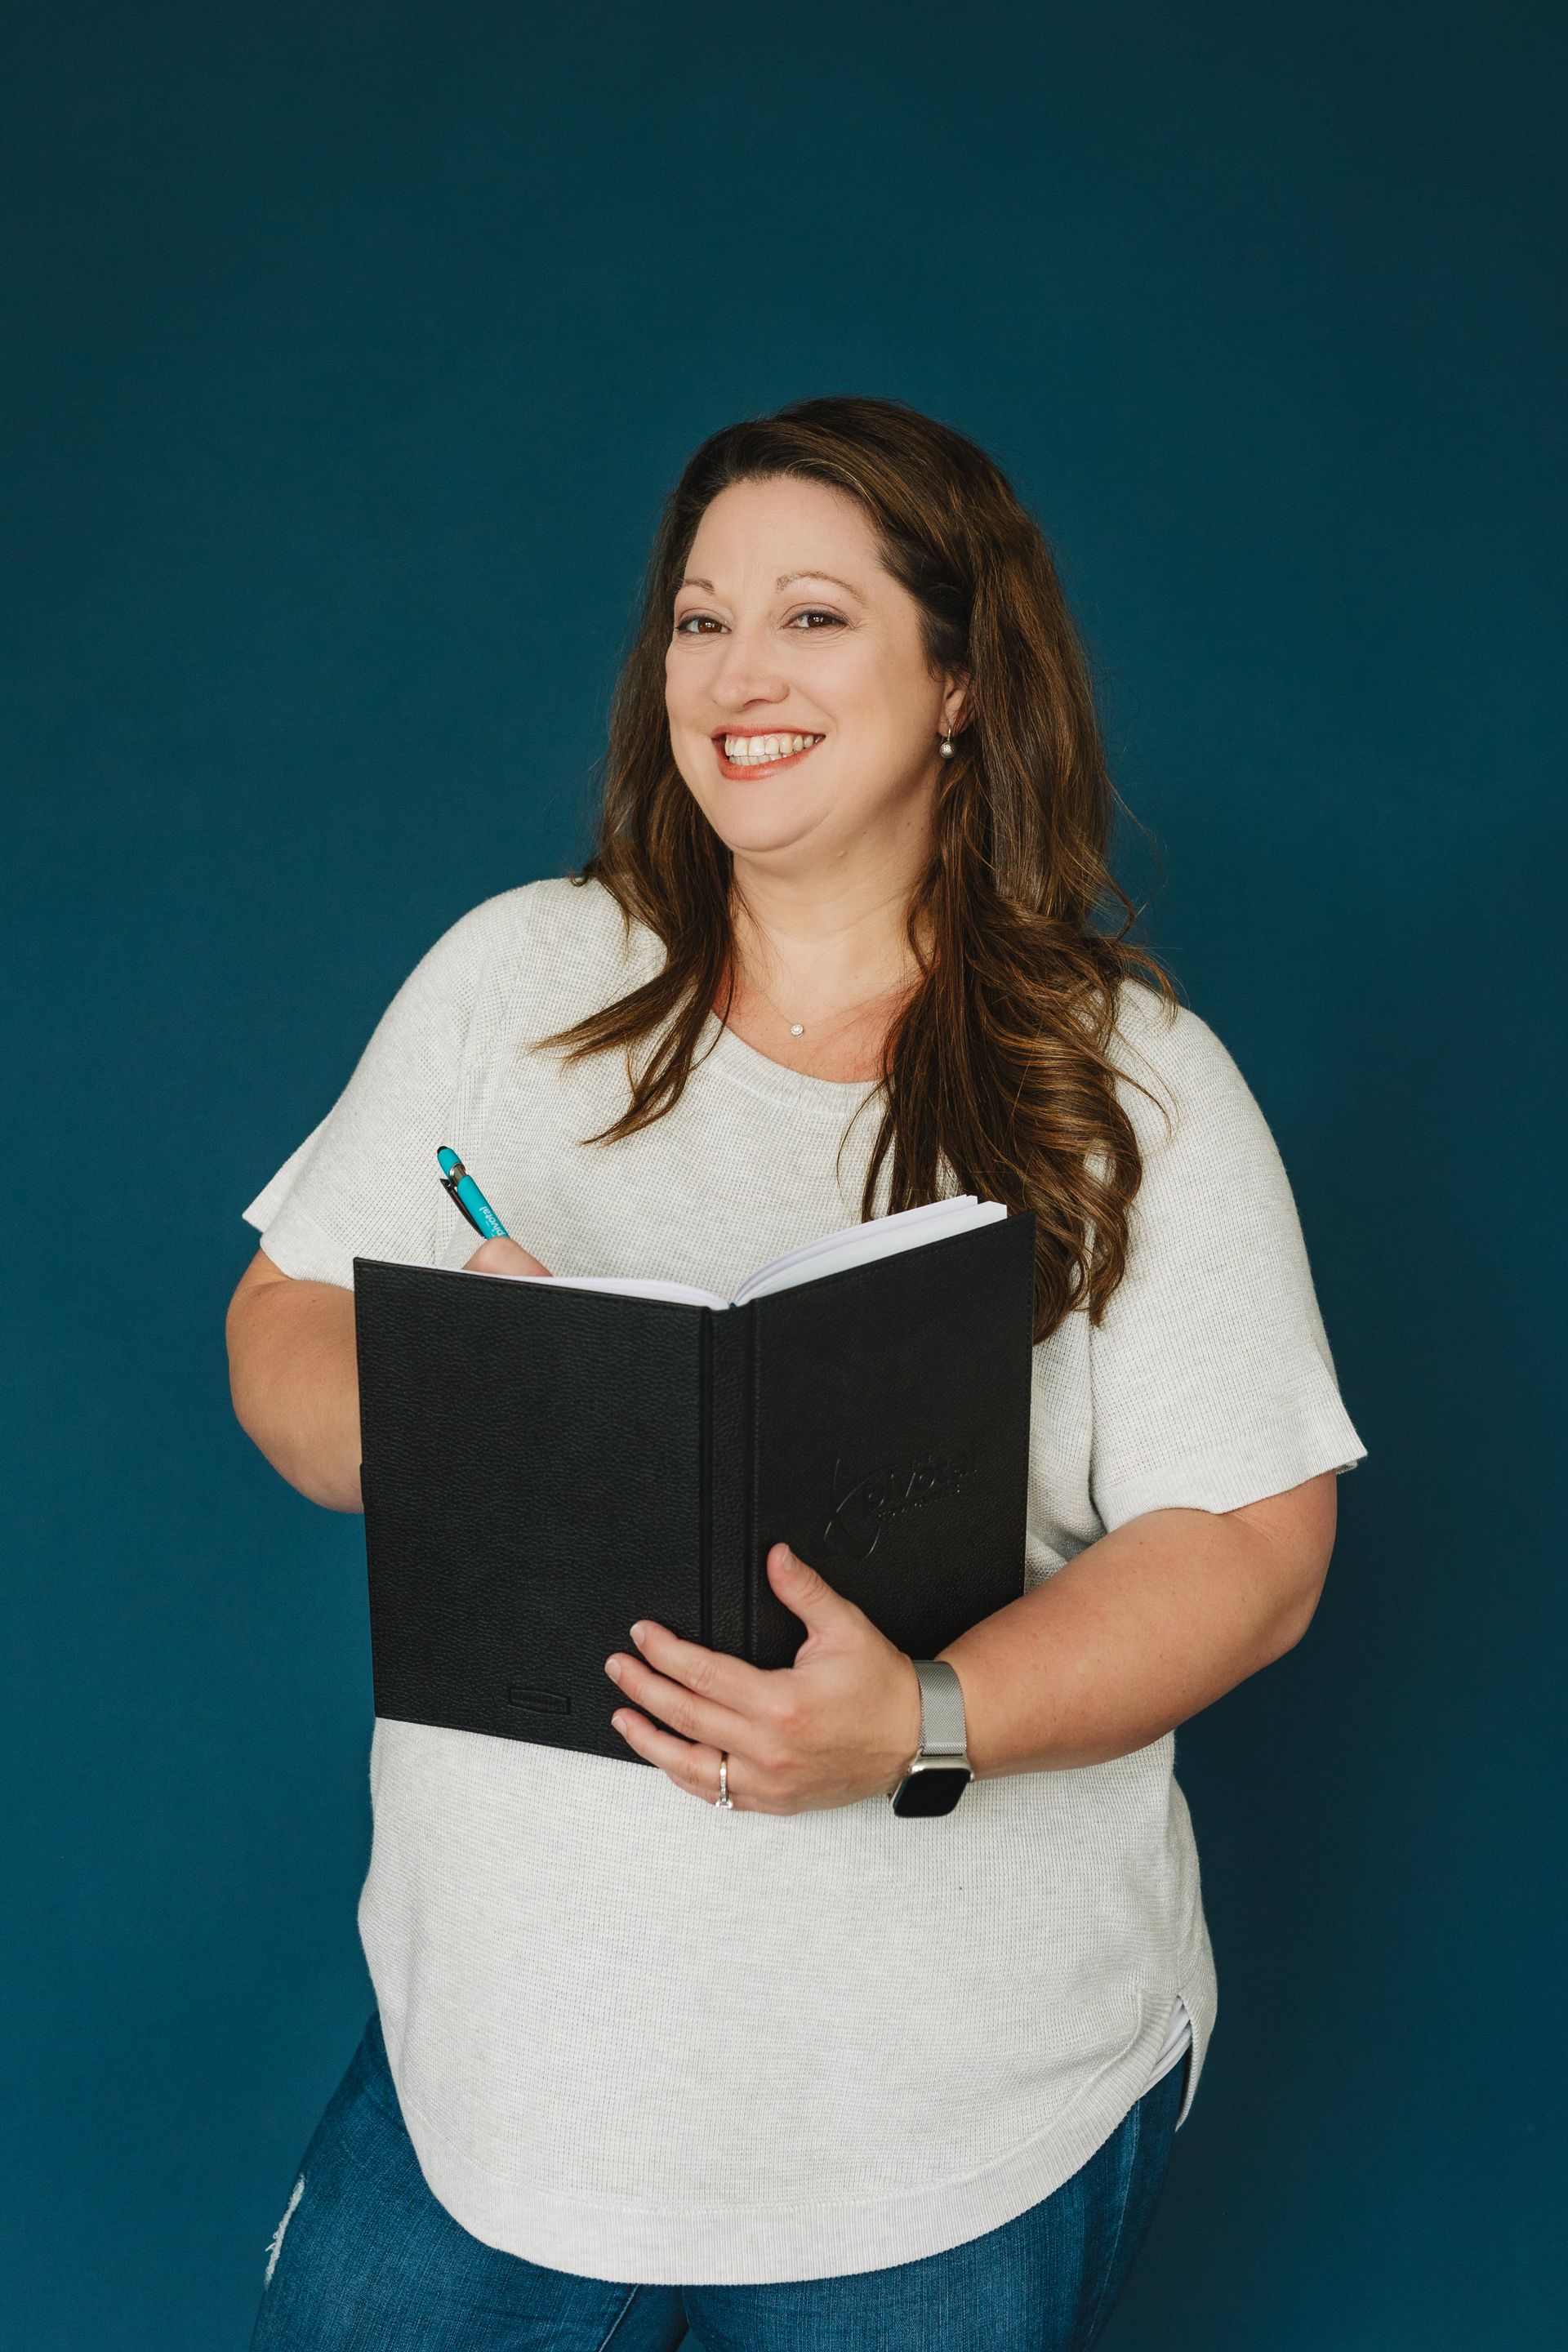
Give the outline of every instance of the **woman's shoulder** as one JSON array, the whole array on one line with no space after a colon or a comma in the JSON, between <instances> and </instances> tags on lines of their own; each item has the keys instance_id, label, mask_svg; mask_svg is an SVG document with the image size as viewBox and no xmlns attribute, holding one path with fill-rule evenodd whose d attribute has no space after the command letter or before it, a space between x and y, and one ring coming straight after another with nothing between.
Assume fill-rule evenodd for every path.
<instances>
[{"instance_id":1,"label":"woman's shoulder","mask_svg":"<svg viewBox=\"0 0 1568 2352\"><path fill-rule=\"evenodd\" d=\"M434 945L426 959L458 984L480 985L512 998L520 993L537 1004L573 1003L585 992L605 992L601 1001L632 984L648 958L648 935L626 919L617 902L600 883L559 875L515 886L481 901L453 923Z\"/></svg>"},{"instance_id":2,"label":"woman's shoulder","mask_svg":"<svg viewBox=\"0 0 1568 2352\"><path fill-rule=\"evenodd\" d=\"M1118 1093L1145 1144L1166 1140L1184 1118L1204 1121L1230 1115L1258 1117L1254 1097L1235 1059L1211 1025L1187 1004L1167 1001L1155 987L1129 977L1120 983L1110 1057L1119 1075Z\"/></svg>"}]
</instances>

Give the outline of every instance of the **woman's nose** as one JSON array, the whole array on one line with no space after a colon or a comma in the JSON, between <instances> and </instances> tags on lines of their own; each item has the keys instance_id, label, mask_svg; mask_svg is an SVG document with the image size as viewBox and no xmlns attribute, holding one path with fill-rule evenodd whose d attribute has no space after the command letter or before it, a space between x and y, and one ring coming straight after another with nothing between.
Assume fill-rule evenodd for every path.
<instances>
[{"instance_id":1,"label":"woman's nose","mask_svg":"<svg viewBox=\"0 0 1568 2352\"><path fill-rule=\"evenodd\" d=\"M727 710L740 710L752 702L773 703L785 698L790 686L776 657L763 640L736 629L724 641L722 656L710 683L714 701Z\"/></svg>"}]
</instances>

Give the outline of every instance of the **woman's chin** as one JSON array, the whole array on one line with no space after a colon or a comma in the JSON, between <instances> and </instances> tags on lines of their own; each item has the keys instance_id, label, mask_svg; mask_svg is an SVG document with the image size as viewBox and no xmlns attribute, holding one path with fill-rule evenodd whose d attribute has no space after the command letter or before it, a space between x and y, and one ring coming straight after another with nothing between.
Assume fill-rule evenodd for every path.
<instances>
[{"instance_id":1,"label":"woman's chin","mask_svg":"<svg viewBox=\"0 0 1568 2352\"><path fill-rule=\"evenodd\" d=\"M816 828L795 823L766 824L752 821L714 826L733 856L785 864L796 856L808 862L824 855Z\"/></svg>"},{"instance_id":2,"label":"woman's chin","mask_svg":"<svg viewBox=\"0 0 1568 2352\"><path fill-rule=\"evenodd\" d=\"M705 803L704 812L717 835L733 855L756 857L785 856L794 849L809 845L820 831L821 813L760 803L755 786L738 788L733 793Z\"/></svg>"}]
</instances>

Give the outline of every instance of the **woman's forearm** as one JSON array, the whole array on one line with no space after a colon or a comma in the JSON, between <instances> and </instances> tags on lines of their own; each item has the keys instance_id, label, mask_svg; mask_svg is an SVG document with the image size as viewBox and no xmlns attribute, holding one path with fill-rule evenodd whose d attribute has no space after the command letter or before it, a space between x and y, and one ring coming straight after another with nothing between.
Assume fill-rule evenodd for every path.
<instances>
[{"instance_id":1,"label":"woman's forearm","mask_svg":"<svg viewBox=\"0 0 1568 2352\"><path fill-rule=\"evenodd\" d=\"M1163 1736L1291 1647L1310 1622L1332 1545L1335 1497L1332 1473L1244 1511L1218 1514L1186 1508L1151 1511L1100 1539L1034 1590L974 1626L940 1654L958 1671L964 1699L970 1754L977 1777L1095 1764L1131 1752Z\"/></svg>"},{"instance_id":2,"label":"woman's forearm","mask_svg":"<svg viewBox=\"0 0 1568 2352\"><path fill-rule=\"evenodd\" d=\"M282 1476L313 1501L338 1511L363 1509L359 1471L361 1447L353 1293L335 1285L289 1278L258 1255L230 1305L226 1325L233 1402L242 1427Z\"/></svg>"}]
</instances>

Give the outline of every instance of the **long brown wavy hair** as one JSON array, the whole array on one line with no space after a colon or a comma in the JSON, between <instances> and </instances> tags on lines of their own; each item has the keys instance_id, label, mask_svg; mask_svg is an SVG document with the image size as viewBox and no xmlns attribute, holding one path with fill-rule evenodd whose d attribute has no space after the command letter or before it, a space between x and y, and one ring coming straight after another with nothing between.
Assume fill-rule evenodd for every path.
<instances>
[{"instance_id":1,"label":"long brown wavy hair","mask_svg":"<svg viewBox=\"0 0 1568 2352\"><path fill-rule=\"evenodd\" d=\"M663 680L674 599L702 514L720 491L745 480L796 476L852 495L876 526L887 568L919 604L931 667L966 677L963 727L936 783L929 866L909 905L908 933L921 977L885 1041L882 1115L866 1173L861 1215L873 1216L879 1179L890 1160L889 1212L962 1190L1036 1213L1036 1341L1081 1302L1097 1323L1126 1269L1131 1207L1142 1171L1134 1129L1116 1094L1109 1052L1121 981L1142 976L1173 1009L1176 991L1152 955L1126 937L1137 914L1108 865L1115 807L1086 659L1042 533L996 465L971 440L898 402L837 396L807 401L718 432L693 455L665 509L650 559L638 624L613 698L596 847L573 880L598 882L662 942L667 961L656 977L546 1041L574 1059L621 1048L626 1055L630 1098L620 1118L589 1141L611 1141L647 1127L679 1100L710 1016L726 1012L734 988L731 856L680 775L671 752ZM1108 906L1121 911L1114 931L1100 927Z\"/></svg>"}]
</instances>

